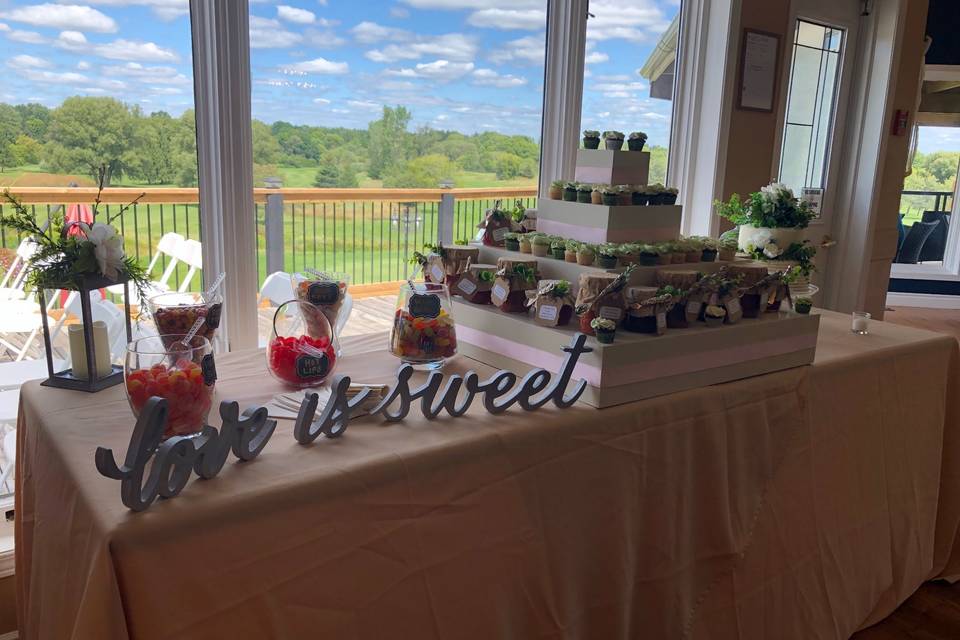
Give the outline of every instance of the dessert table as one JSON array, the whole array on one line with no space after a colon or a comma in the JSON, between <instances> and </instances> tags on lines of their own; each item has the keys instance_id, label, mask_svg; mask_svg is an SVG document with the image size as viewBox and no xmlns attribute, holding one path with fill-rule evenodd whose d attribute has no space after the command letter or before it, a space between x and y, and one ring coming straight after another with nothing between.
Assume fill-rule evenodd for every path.
<instances>
[{"instance_id":1,"label":"dessert table","mask_svg":"<svg viewBox=\"0 0 960 640\"><path fill-rule=\"evenodd\" d=\"M17 456L16 561L21 639L291 638L414 639L841 638L884 617L928 578L960 575L960 403L957 341L946 336L874 321L868 336L852 335L849 317L824 311L814 365L598 410L582 405L490 416L477 401L465 417L426 421L415 409L403 423L387 424L379 418L356 418L342 438L300 445L292 438L292 421L281 421L261 457L243 464L231 458L217 478L191 481L180 496L131 513L120 503L119 484L96 473L93 454L98 444L124 454L133 423L122 386L93 395L26 384L21 393ZM266 372L263 352L237 352L219 358L217 396L247 405L267 402L280 388ZM338 370L361 382L391 382L398 362L385 352L385 335L346 339ZM447 365L454 372L491 370L460 356Z\"/></svg>"}]
</instances>

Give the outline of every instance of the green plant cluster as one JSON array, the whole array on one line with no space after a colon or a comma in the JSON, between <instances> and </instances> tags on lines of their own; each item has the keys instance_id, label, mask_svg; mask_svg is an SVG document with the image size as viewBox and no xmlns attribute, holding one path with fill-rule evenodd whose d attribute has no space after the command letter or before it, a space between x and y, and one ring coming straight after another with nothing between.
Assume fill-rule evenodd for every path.
<instances>
[{"instance_id":1,"label":"green plant cluster","mask_svg":"<svg viewBox=\"0 0 960 640\"><path fill-rule=\"evenodd\" d=\"M737 225L750 225L754 227L773 228L806 228L816 215L806 202L797 199L789 189L780 185L772 185L759 192L752 193L743 201L738 194L734 193L726 203L719 200L714 202L717 214Z\"/></svg>"}]
</instances>

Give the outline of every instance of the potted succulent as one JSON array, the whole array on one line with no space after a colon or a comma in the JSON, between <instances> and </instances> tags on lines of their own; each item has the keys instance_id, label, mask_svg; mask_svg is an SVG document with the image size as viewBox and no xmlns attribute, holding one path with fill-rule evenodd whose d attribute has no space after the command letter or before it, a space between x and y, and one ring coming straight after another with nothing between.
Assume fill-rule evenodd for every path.
<instances>
[{"instance_id":1,"label":"potted succulent","mask_svg":"<svg viewBox=\"0 0 960 640\"><path fill-rule=\"evenodd\" d=\"M686 249L681 241L672 241L668 243L669 245L670 255L672 264L681 264L686 262Z\"/></svg>"},{"instance_id":2,"label":"potted succulent","mask_svg":"<svg viewBox=\"0 0 960 640\"><path fill-rule=\"evenodd\" d=\"M700 239L703 245L701 257L701 261L706 262L712 262L716 260L719 249L719 242L717 239L706 237Z\"/></svg>"},{"instance_id":3,"label":"potted succulent","mask_svg":"<svg viewBox=\"0 0 960 640\"><path fill-rule=\"evenodd\" d=\"M589 266L593 264L596 258L596 253L592 245L583 243L578 247L576 258L578 264L582 266Z\"/></svg>"},{"instance_id":4,"label":"potted succulent","mask_svg":"<svg viewBox=\"0 0 960 640\"><path fill-rule=\"evenodd\" d=\"M609 243L599 246L597 261L599 267L606 269L611 269L617 266L618 257L616 245L610 244Z\"/></svg>"},{"instance_id":5,"label":"potted succulent","mask_svg":"<svg viewBox=\"0 0 960 640\"><path fill-rule=\"evenodd\" d=\"M738 226L738 249L752 255L763 260L763 250L770 243L777 247L787 248L794 244L803 242L804 230L817 215L806 202L797 199L790 188L780 183L772 183L751 194L746 200L741 200L738 194L733 194L727 203L718 201L714 203L719 216L729 220Z\"/></svg>"},{"instance_id":6,"label":"potted succulent","mask_svg":"<svg viewBox=\"0 0 960 640\"><path fill-rule=\"evenodd\" d=\"M520 251L520 245L519 234L515 232L507 232L504 236L504 246L506 250L513 251Z\"/></svg>"},{"instance_id":7,"label":"potted succulent","mask_svg":"<svg viewBox=\"0 0 960 640\"><path fill-rule=\"evenodd\" d=\"M808 297L797 297L794 301L794 309L797 313L804 314L809 314L812 307L812 299Z\"/></svg>"},{"instance_id":8,"label":"potted succulent","mask_svg":"<svg viewBox=\"0 0 960 640\"><path fill-rule=\"evenodd\" d=\"M642 151L648 136L643 132L638 131L630 133L627 143L628 145L628 150L633 151Z\"/></svg>"},{"instance_id":9,"label":"potted succulent","mask_svg":"<svg viewBox=\"0 0 960 640\"><path fill-rule=\"evenodd\" d=\"M648 204L648 196L646 192L646 187L642 185L636 185L633 190L631 196L631 205L644 205Z\"/></svg>"},{"instance_id":10,"label":"potted succulent","mask_svg":"<svg viewBox=\"0 0 960 640\"><path fill-rule=\"evenodd\" d=\"M605 131L603 135L605 147L608 150L613 150L618 151L622 149L624 138L624 133L617 131Z\"/></svg>"},{"instance_id":11,"label":"potted succulent","mask_svg":"<svg viewBox=\"0 0 960 640\"><path fill-rule=\"evenodd\" d=\"M577 200L578 188L578 183L574 182L565 182L563 190L563 195L562 199L565 201L574 202Z\"/></svg>"},{"instance_id":12,"label":"potted succulent","mask_svg":"<svg viewBox=\"0 0 960 640\"><path fill-rule=\"evenodd\" d=\"M570 239L565 242L565 248L564 259L566 262L577 263L577 253L580 245L579 241Z\"/></svg>"},{"instance_id":13,"label":"potted succulent","mask_svg":"<svg viewBox=\"0 0 960 640\"><path fill-rule=\"evenodd\" d=\"M582 203L591 203L591 199L593 190L593 185L585 183L579 183L577 190L577 202Z\"/></svg>"},{"instance_id":14,"label":"potted succulent","mask_svg":"<svg viewBox=\"0 0 960 640\"><path fill-rule=\"evenodd\" d=\"M563 193L565 181L561 180L555 180L551 182L550 187L548 193L549 198L555 200L561 200L563 197Z\"/></svg>"},{"instance_id":15,"label":"potted succulent","mask_svg":"<svg viewBox=\"0 0 960 640\"><path fill-rule=\"evenodd\" d=\"M598 184L599 185L594 185L591 194L591 204L600 205L602 204L602 190L603 186Z\"/></svg>"},{"instance_id":16,"label":"potted succulent","mask_svg":"<svg viewBox=\"0 0 960 640\"><path fill-rule=\"evenodd\" d=\"M672 263L672 243L668 242L662 242L652 246L658 255L657 260L657 265L668 265Z\"/></svg>"},{"instance_id":17,"label":"potted succulent","mask_svg":"<svg viewBox=\"0 0 960 640\"><path fill-rule=\"evenodd\" d=\"M678 197L678 189L672 187L668 187L663 190L660 197L661 199L661 204L670 205L675 205Z\"/></svg>"},{"instance_id":18,"label":"potted succulent","mask_svg":"<svg viewBox=\"0 0 960 640\"><path fill-rule=\"evenodd\" d=\"M583 130L583 143L585 149L598 149L600 142L600 135L599 131L591 130Z\"/></svg>"},{"instance_id":19,"label":"potted succulent","mask_svg":"<svg viewBox=\"0 0 960 640\"><path fill-rule=\"evenodd\" d=\"M704 319L708 327L718 327L723 324L726 316L726 309L721 306L715 305L707 305L704 311Z\"/></svg>"},{"instance_id":20,"label":"potted succulent","mask_svg":"<svg viewBox=\"0 0 960 640\"><path fill-rule=\"evenodd\" d=\"M643 245L640 249L638 257L639 264L642 266L657 266L660 255L658 248L654 245Z\"/></svg>"},{"instance_id":21,"label":"potted succulent","mask_svg":"<svg viewBox=\"0 0 960 640\"><path fill-rule=\"evenodd\" d=\"M685 253L685 262L690 263L697 263L701 261L703 246L701 240L695 237L685 238L682 242Z\"/></svg>"},{"instance_id":22,"label":"potted succulent","mask_svg":"<svg viewBox=\"0 0 960 640\"><path fill-rule=\"evenodd\" d=\"M738 247L738 239L736 235L732 234L730 235L724 234L719 240L718 260L723 261L734 261Z\"/></svg>"},{"instance_id":23,"label":"potted succulent","mask_svg":"<svg viewBox=\"0 0 960 640\"><path fill-rule=\"evenodd\" d=\"M648 204L653 205L658 205L663 204L663 196L664 186L658 183L647 185L646 190L648 198Z\"/></svg>"},{"instance_id":24,"label":"potted succulent","mask_svg":"<svg viewBox=\"0 0 960 640\"><path fill-rule=\"evenodd\" d=\"M632 197L633 187L630 185L618 185L617 188L619 196L618 204L624 206L628 206L632 204Z\"/></svg>"},{"instance_id":25,"label":"potted succulent","mask_svg":"<svg viewBox=\"0 0 960 640\"><path fill-rule=\"evenodd\" d=\"M531 242L532 236L536 235L536 232L529 233L523 234L518 234L518 251L528 254L532 252Z\"/></svg>"},{"instance_id":26,"label":"potted succulent","mask_svg":"<svg viewBox=\"0 0 960 640\"><path fill-rule=\"evenodd\" d=\"M602 204L606 206L616 206L619 204L620 194L616 187L603 187L601 191L602 200Z\"/></svg>"},{"instance_id":27,"label":"potted succulent","mask_svg":"<svg viewBox=\"0 0 960 640\"><path fill-rule=\"evenodd\" d=\"M531 247L532 255L536 257L545 257L549 253L551 245L551 238L545 235L537 235L531 239Z\"/></svg>"},{"instance_id":28,"label":"potted succulent","mask_svg":"<svg viewBox=\"0 0 960 640\"><path fill-rule=\"evenodd\" d=\"M636 262L639 251L638 245L630 243L619 244L617 248L618 260L619 265L625 267Z\"/></svg>"},{"instance_id":29,"label":"potted succulent","mask_svg":"<svg viewBox=\"0 0 960 640\"><path fill-rule=\"evenodd\" d=\"M590 321L590 326L594 331L597 341L603 344L610 344L614 342L616 330L616 323L612 320L606 318L596 317Z\"/></svg>"},{"instance_id":30,"label":"potted succulent","mask_svg":"<svg viewBox=\"0 0 960 640\"><path fill-rule=\"evenodd\" d=\"M670 295L672 299L673 305L666 314L667 328L686 328L689 326L686 315L685 303L687 292L671 285L664 285L657 290L656 296Z\"/></svg>"},{"instance_id":31,"label":"potted succulent","mask_svg":"<svg viewBox=\"0 0 960 640\"><path fill-rule=\"evenodd\" d=\"M563 238L551 237L550 253L553 258L560 260L564 260L566 249L566 242Z\"/></svg>"}]
</instances>

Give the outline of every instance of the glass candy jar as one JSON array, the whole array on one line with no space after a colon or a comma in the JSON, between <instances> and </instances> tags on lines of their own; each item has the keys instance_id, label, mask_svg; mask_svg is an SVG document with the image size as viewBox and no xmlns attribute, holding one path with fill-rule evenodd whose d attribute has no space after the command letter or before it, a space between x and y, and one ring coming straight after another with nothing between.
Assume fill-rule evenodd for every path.
<instances>
[{"instance_id":1,"label":"glass candy jar","mask_svg":"<svg viewBox=\"0 0 960 640\"><path fill-rule=\"evenodd\" d=\"M408 283L400 285L394 322L390 337L389 350L404 362L425 369L436 369L441 367L446 359L455 355L457 350L456 332L448 289L445 285L430 283Z\"/></svg>"},{"instance_id":2,"label":"glass candy jar","mask_svg":"<svg viewBox=\"0 0 960 640\"><path fill-rule=\"evenodd\" d=\"M323 311L310 303L295 300L281 304L275 312L270 340L266 351L268 368L272 375L286 385L297 388L317 387L327 380L335 368L337 357L333 340L333 330Z\"/></svg>"},{"instance_id":3,"label":"glass candy jar","mask_svg":"<svg viewBox=\"0 0 960 640\"><path fill-rule=\"evenodd\" d=\"M211 407L216 379L216 371L211 343L205 338L197 334L192 338L189 346L181 343L186 334L168 334L139 338L128 345L125 363L125 383L129 404L135 416L139 417L140 411L149 398L155 396L168 400L168 418L163 438L195 434L201 431L205 424Z\"/></svg>"},{"instance_id":4,"label":"glass candy jar","mask_svg":"<svg viewBox=\"0 0 960 640\"><path fill-rule=\"evenodd\" d=\"M294 292L297 300L308 303L319 309L326 318L328 328L333 330L329 335L333 342L336 355L341 355L342 351L339 343L340 315L350 282L350 275L345 273L313 271L311 270L306 273L298 273L291 276ZM314 325L310 319L305 317L307 324L307 334L315 338L323 337L326 333L323 327Z\"/></svg>"},{"instance_id":5,"label":"glass candy jar","mask_svg":"<svg viewBox=\"0 0 960 640\"><path fill-rule=\"evenodd\" d=\"M202 293L190 292L167 292L150 297L146 303L156 326L157 332L161 336L186 335L199 317L205 317L206 321L195 334L212 342L221 319L222 297L215 293L207 299Z\"/></svg>"}]
</instances>

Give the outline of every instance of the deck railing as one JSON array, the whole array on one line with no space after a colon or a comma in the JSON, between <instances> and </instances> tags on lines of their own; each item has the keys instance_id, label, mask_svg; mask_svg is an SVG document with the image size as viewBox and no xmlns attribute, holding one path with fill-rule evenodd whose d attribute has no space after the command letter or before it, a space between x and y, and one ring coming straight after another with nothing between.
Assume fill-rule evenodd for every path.
<instances>
[{"instance_id":1,"label":"deck railing","mask_svg":"<svg viewBox=\"0 0 960 640\"><path fill-rule=\"evenodd\" d=\"M291 272L311 268L351 273L354 283L374 283L404 279L411 270L407 262L412 252L427 243L458 241L473 235L485 212L497 199L522 201L527 208L536 204L536 187L507 188L421 189L373 189L255 188L253 193L257 230L256 256L261 284L266 275L278 270ZM162 234L172 231L202 242L197 188L110 188L103 191L99 210L110 217L143 192L143 197L113 222L125 239L127 252L146 264L150 261ZM11 189L39 219L47 219L75 204L93 204L96 188L24 188ZM22 238L17 234L0 226L0 246L13 250ZM185 267L174 275L177 286L186 271ZM163 258L155 271L167 266ZM199 288L199 279L191 285Z\"/></svg>"}]
</instances>

